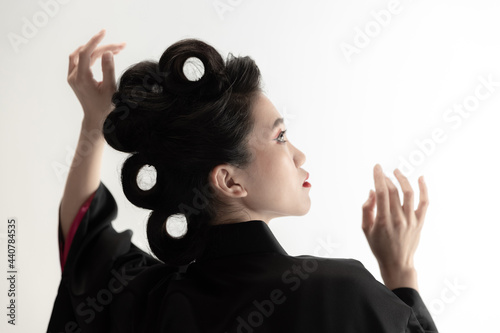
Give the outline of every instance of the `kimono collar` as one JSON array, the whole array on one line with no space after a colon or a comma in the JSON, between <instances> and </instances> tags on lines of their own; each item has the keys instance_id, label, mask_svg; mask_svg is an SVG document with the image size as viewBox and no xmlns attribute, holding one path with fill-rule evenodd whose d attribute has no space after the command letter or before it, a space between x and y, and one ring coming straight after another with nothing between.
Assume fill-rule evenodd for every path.
<instances>
[{"instance_id":1,"label":"kimono collar","mask_svg":"<svg viewBox=\"0 0 500 333\"><path fill-rule=\"evenodd\" d=\"M199 261L234 255L258 253L278 253L284 255L288 255L275 237L267 224L261 220L250 220L250 221L227 224L212 225L208 232L207 244L204 253L195 261Z\"/></svg>"}]
</instances>

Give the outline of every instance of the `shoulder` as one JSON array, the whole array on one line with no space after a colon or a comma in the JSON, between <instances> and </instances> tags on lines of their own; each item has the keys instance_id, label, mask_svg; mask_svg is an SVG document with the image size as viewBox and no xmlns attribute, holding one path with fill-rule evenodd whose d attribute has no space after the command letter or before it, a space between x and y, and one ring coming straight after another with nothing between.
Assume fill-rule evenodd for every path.
<instances>
[{"instance_id":1,"label":"shoulder","mask_svg":"<svg viewBox=\"0 0 500 333\"><path fill-rule=\"evenodd\" d=\"M293 262L292 269L284 272L282 276L282 281L289 286L290 291L301 290L310 298L332 303L335 307L339 306L345 310L351 307L390 309L392 313L399 313L404 317L409 315L409 307L403 302L389 289L372 275L359 260L348 258L326 258L306 255L287 257Z\"/></svg>"},{"instance_id":2,"label":"shoulder","mask_svg":"<svg viewBox=\"0 0 500 333\"><path fill-rule=\"evenodd\" d=\"M283 272L282 279L284 282L297 283L297 279L321 289L335 289L336 292L343 293L349 293L350 297L356 294L363 295L375 288L379 288L388 289L378 281L374 277L359 260L348 258L327 258L308 255L301 255L299 256L287 256L287 260L291 262L290 269Z\"/></svg>"},{"instance_id":3,"label":"shoulder","mask_svg":"<svg viewBox=\"0 0 500 333\"><path fill-rule=\"evenodd\" d=\"M334 277L340 279L347 279L372 276L360 261L352 258L328 258L309 255L301 255L299 256L287 256L290 261L294 262L294 263L310 273L314 273L317 278L330 278Z\"/></svg>"}]
</instances>

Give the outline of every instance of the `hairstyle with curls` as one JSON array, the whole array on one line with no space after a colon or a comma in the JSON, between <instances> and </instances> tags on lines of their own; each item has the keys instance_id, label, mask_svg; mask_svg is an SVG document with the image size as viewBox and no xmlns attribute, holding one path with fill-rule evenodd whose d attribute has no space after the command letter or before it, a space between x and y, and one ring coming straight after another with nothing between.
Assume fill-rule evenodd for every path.
<instances>
[{"instance_id":1,"label":"hairstyle with curls","mask_svg":"<svg viewBox=\"0 0 500 333\"><path fill-rule=\"evenodd\" d=\"M225 62L214 48L201 40L191 38L178 41L167 48L158 62L146 60L130 66L121 76L118 87L112 98L114 108L104 121L103 130L105 139L110 146L122 152L131 153L122 166L121 179L124 195L136 206L150 210L147 225L147 237L151 249L158 259L169 265L185 265L197 258L205 247L208 228L212 225L224 205L216 196L205 193L201 196L206 202L199 204L201 190L210 188L209 173L215 166L226 163L240 167L248 165L252 159L248 146L248 137L254 126L254 120L251 110L257 93L262 91L260 70L250 57L234 57L230 52ZM166 230L167 218L177 214L184 214L187 222L187 232L180 238L173 237ZM156 183L148 190L141 190L136 182L139 170L148 165L156 168ZM189 80L184 73L184 63L191 57L198 58L204 66L204 74L196 81Z\"/></svg>"}]
</instances>

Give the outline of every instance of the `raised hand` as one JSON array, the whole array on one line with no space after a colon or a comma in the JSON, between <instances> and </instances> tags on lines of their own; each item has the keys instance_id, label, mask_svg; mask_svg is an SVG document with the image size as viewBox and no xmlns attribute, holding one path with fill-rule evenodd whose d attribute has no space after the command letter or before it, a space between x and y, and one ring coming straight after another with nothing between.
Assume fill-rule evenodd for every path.
<instances>
[{"instance_id":1,"label":"raised hand","mask_svg":"<svg viewBox=\"0 0 500 333\"><path fill-rule=\"evenodd\" d=\"M118 53L125 47L126 43L109 44L97 47L106 34L104 29L92 37L86 44L79 47L69 56L69 65L67 81L75 93L83 108L85 119L100 126L107 114L112 110L111 97L116 90L115 73L113 55ZM94 78L91 69L91 67L99 57L102 57L102 61L103 81L97 82Z\"/></svg>"},{"instance_id":2,"label":"raised hand","mask_svg":"<svg viewBox=\"0 0 500 333\"><path fill-rule=\"evenodd\" d=\"M119 53L124 47L125 43L97 46L104 36L106 31L102 30L92 37L88 43L77 48L69 57L69 66L67 80L82 105L84 114L79 138L74 157L68 174L60 208L60 219L63 237L66 238L72 223L81 206L97 189L100 183L102 157L105 141L102 132L102 125L105 118L113 108L111 98L116 89L113 55ZM100 56L102 59L103 81L98 83L94 78L90 68Z\"/></svg>"},{"instance_id":3,"label":"raised hand","mask_svg":"<svg viewBox=\"0 0 500 333\"><path fill-rule=\"evenodd\" d=\"M428 197L427 188L422 177L419 178L420 200L417 210L414 212L414 194L410 184L405 176L397 169L393 172L400 184L404 195L404 202L402 207L397 188L390 179L384 175L381 167L377 164L374 168L374 177L376 192L370 191L369 199L362 206L363 217L362 222L362 229L366 237L371 249L377 260L385 283L391 290L400 287L410 287L418 290L416 275L413 258L418 245L429 201ZM377 214L374 218L374 209L377 204Z\"/></svg>"}]
</instances>

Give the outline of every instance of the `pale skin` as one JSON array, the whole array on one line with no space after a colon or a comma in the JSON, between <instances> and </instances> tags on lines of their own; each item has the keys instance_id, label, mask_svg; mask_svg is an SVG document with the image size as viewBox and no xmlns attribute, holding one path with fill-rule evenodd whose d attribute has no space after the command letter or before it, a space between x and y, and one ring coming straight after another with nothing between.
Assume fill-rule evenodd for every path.
<instances>
[{"instance_id":1,"label":"pale skin","mask_svg":"<svg viewBox=\"0 0 500 333\"><path fill-rule=\"evenodd\" d=\"M224 202L231 206L234 213L216 217L216 224L241 222L252 220L261 220L269 224L271 219L282 216L299 216L304 215L309 211L311 204L309 194L310 188L302 186L307 176L307 171L301 168L306 159L305 154L298 149L287 139L286 134L281 134L285 129L284 123L278 121L273 129L276 120L283 119L278 111L265 94L261 93L255 99L253 110L254 129L250 134L248 146L253 156L252 160L249 166L245 168L238 168L229 164L222 164L215 167L210 174L210 182Z\"/></svg>"},{"instance_id":2,"label":"pale skin","mask_svg":"<svg viewBox=\"0 0 500 333\"><path fill-rule=\"evenodd\" d=\"M217 194L240 213L218 217L221 224L225 221L240 222L256 218L267 223L275 217L305 215L310 207L309 188L301 187L307 173L299 167L305 162L305 155L280 133L285 129L283 123L272 129L273 121L281 116L266 96L261 93L257 98L253 111L255 128L250 137L249 148L255 157L249 167L242 170L226 163L215 167L209 175L209 179ZM78 48L69 56L68 82L82 105L84 114L76 153L90 142L93 149L79 161L74 159L67 178L60 209L62 233L65 238L80 207L98 188L101 177L102 154L105 141L101 131L104 119L112 109L111 98L116 89L113 55L118 53L125 47L125 43L98 46L106 34L104 29L90 39L88 43ZM397 168L394 172L404 194L404 200L402 206L397 188L384 173L377 163L373 170L375 191L371 190L369 198L362 206L362 229L373 253L377 259L384 283L391 290L401 287L408 287L418 290L417 275L413 259L420 237L429 200L426 186L421 176L418 181L421 196L417 210L413 208L414 193L408 180ZM103 82L98 82L94 79L90 68L98 58L102 58ZM83 134L90 132L96 134L89 137Z\"/></svg>"},{"instance_id":3,"label":"pale skin","mask_svg":"<svg viewBox=\"0 0 500 333\"><path fill-rule=\"evenodd\" d=\"M113 54L119 53L124 47L125 43L102 45L104 46L96 47L104 37L105 31L103 30L92 38L88 43L77 48L69 57L69 64L67 80L82 105L84 115L81 126L81 130L75 154L78 155L79 151L84 151L90 140L92 148L89 154L79 154L85 158L79 160L74 158L70 168L61 202L60 211L62 234L66 238L72 222L82 204L96 191L99 184L103 150L105 141L101 131L102 123L106 116L112 110L111 97L116 88L113 58ZM90 69L97 59L102 58L103 81L98 83L94 78ZM83 134L86 133L98 133L98 135L88 137Z\"/></svg>"}]
</instances>

